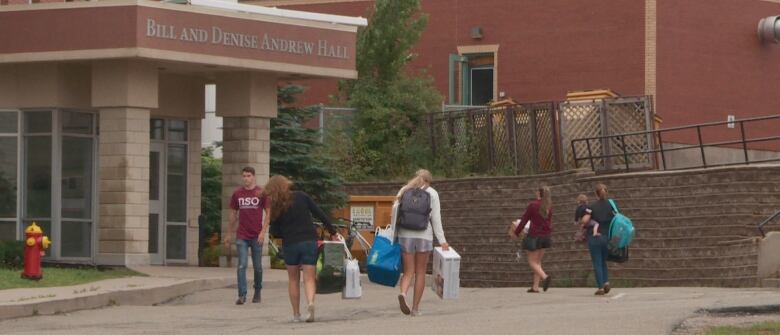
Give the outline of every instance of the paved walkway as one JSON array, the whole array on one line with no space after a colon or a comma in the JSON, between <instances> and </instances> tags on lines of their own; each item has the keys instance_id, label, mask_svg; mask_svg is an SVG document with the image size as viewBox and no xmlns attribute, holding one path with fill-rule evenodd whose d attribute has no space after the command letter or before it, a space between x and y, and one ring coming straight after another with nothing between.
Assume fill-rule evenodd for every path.
<instances>
[{"instance_id":1,"label":"paved walkway","mask_svg":"<svg viewBox=\"0 0 780 335\"><path fill-rule=\"evenodd\" d=\"M57 296L38 298L45 304L69 300L72 307L83 296L97 296L114 292L126 292L111 307L0 321L0 328L4 334L177 334L224 334L248 331L263 334L349 334L361 332L376 334L429 334L433 331L442 334L623 334L667 334L678 324L702 308L780 304L780 289L666 288L615 289L608 297L595 297L591 288L554 288L543 294L529 294L519 288L478 289L462 287L460 299L440 301L427 287L423 301L421 317L412 318L399 313L396 299L397 289L370 284L364 276L364 298L357 300L342 300L338 294L317 295L317 322L313 324L295 324L290 322L291 314L287 293L286 272L278 270L265 270L263 304L233 305L236 293L234 288L223 287L235 282L233 269L173 267L147 267L138 269L151 277L115 279L74 287L45 290ZM0 308L23 304L24 301L9 302L8 298L33 296L39 293L26 290L0 291ZM209 287L203 283L189 286L185 290L157 296L156 290L171 291L171 288L201 281L223 288ZM188 290L195 293L179 298L168 297ZM165 299L154 303L143 303L155 299Z\"/></svg>"}]
</instances>

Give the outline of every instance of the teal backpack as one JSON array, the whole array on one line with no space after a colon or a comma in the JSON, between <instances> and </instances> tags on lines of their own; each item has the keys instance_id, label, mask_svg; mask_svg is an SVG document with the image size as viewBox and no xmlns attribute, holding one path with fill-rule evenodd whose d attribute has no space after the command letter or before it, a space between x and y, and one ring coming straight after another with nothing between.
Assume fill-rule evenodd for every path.
<instances>
[{"instance_id":1,"label":"teal backpack","mask_svg":"<svg viewBox=\"0 0 780 335\"><path fill-rule=\"evenodd\" d=\"M623 249L630 245L635 234L635 230L631 219L620 213L616 205L612 199L608 199L609 202L614 212L614 216L610 224L609 239L610 246L617 249Z\"/></svg>"}]
</instances>

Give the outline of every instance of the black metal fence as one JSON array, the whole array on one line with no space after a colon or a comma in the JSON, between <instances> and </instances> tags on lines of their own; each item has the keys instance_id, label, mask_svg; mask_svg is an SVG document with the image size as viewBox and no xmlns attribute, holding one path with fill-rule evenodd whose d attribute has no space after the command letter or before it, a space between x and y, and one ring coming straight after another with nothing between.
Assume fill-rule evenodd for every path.
<instances>
[{"instance_id":1,"label":"black metal fence","mask_svg":"<svg viewBox=\"0 0 780 335\"><path fill-rule=\"evenodd\" d=\"M780 138L776 131L780 125L780 115L769 116L730 121L716 122L664 129L622 133L612 135L588 137L571 140L571 149L574 154L574 160L577 167L582 163L588 164L595 171L604 170L599 167L608 166L610 171L629 171L644 168L635 166L631 162L652 160L658 157L662 170L675 170L771 162L780 161L780 156L765 158L751 158L750 144L780 142ZM698 161L682 166L676 165L672 166L668 159L669 154L685 151L689 157L699 157ZM708 150L714 148L736 150L741 151L740 159L723 161L714 157L715 152ZM698 139L696 144L684 144L671 147L664 146L670 138L689 138L691 137ZM627 144L638 140L649 142L648 146L631 146ZM610 151L599 150L605 143L615 143ZM733 128L736 136L728 137L723 128Z\"/></svg>"}]
</instances>

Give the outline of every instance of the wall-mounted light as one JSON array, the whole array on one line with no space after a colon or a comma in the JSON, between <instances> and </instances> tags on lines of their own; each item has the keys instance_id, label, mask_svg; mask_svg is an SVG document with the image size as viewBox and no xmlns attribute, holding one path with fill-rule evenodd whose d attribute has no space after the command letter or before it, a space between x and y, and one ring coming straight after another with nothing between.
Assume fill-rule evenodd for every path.
<instances>
[{"instance_id":1,"label":"wall-mounted light","mask_svg":"<svg viewBox=\"0 0 780 335\"><path fill-rule=\"evenodd\" d=\"M471 32L470 34L472 39L482 39L483 35L483 32L481 27L477 26L471 28Z\"/></svg>"},{"instance_id":2,"label":"wall-mounted light","mask_svg":"<svg viewBox=\"0 0 780 335\"><path fill-rule=\"evenodd\" d=\"M760 20L758 24L758 34L759 40L763 43L780 43L780 16L770 16Z\"/></svg>"}]
</instances>

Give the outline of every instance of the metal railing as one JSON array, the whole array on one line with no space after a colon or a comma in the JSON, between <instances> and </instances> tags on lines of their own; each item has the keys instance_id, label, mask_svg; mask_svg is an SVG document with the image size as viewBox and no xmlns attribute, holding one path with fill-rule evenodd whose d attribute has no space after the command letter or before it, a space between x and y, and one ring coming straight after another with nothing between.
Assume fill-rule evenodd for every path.
<instances>
[{"instance_id":1,"label":"metal railing","mask_svg":"<svg viewBox=\"0 0 780 335\"><path fill-rule=\"evenodd\" d=\"M575 139L571 141L571 148L574 156L575 166L579 167L581 161L589 161L592 169L597 172L596 163L615 159L623 161L614 166L624 165L626 173L631 170L629 158L638 155L654 155L659 154L663 170L675 170L749 164L780 161L780 157L776 158L751 160L747 144L780 140L780 136L772 136L752 138L746 138L745 124L776 120L780 121L780 115L768 116L729 121L707 123L655 130L635 132L603 136ZM744 161L715 164L708 164L705 149L711 147L725 147L739 145L744 154ZM691 149L699 149L701 160L701 165L678 168L671 168L667 167L666 153ZM740 133L740 138L736 140L719 141L707 143L703 140L702 129L709 127L721 126L731 124L737 126ZM698 143L671 148L664 148L664 134L676 131L690 130L695 129ZM651 136L658 147L635 151L626 150L626 137L641 136ZM615 143L612 147L617 149L617 153L594 154L594 147L605 147L605 143ZM575 148L583 142L588 155L579 155Z\"/></svg>"},{"instance_id":2,"label":"metal railing","mask_svg":"<svg viewBox=\"0 0 780 335\"><path fill-rule=\"evenodd\" d=\"M779 210L772 215L762 222L758 224L758 229L762 236L762 237L766 237L763 227L771 222L780 215L780 210Z\"/></svg>"}]
</instances>

